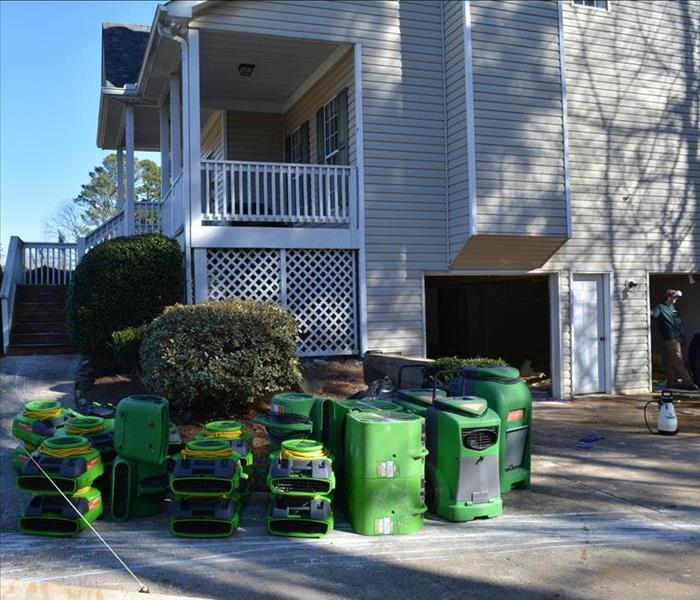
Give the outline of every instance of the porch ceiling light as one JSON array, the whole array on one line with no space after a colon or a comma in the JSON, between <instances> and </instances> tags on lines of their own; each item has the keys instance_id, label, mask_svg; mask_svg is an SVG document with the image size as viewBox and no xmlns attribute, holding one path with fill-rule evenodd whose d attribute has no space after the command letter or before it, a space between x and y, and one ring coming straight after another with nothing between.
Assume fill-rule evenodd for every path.
<instances>
[{"instance_id":1,"label":"porch ceiling light","mask_svg":"<svg viewBox=\"0 0 700 600\"><path fill-rule=\"evenodd\" d=\"M238 67L238 71L240 76L245 77L250 77L253 73L255 66L254 64L239 63Z\"/></svg>"}]
</instances>

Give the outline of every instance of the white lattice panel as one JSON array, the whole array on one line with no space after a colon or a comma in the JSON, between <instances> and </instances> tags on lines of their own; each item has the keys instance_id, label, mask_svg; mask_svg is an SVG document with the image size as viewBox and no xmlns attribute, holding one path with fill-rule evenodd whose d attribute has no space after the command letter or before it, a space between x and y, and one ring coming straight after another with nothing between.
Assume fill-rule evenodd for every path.
<instances>
[{"instance_id":1,"label":"white lattice panel","mask_svg":"<svg viewBox=\"0 0 700 600\"><path fill-rule=\"evenodd\" d=\"M286 306L298 320L301 332L297 352L302 356L312 356L338 354L352 354L357 352L356 317L355 252L350 250L288 250L286 254Z\"/></svg>"},{"instance_id":2,"label":"white lattice panel","mask_svg":"<svg viewBox=\"0 0 700 600\"><path fill-rule=\"evenodd\" d=\"M298 355L305 356L352 354L357 353L356 252L351 250L326 250L208 249L207 255L208 296L212 301L235 297L274 301L288 309L298 321L301 333L298 343Z\"/></svg>"},{"instance_id":3,"label":"white lattice panel","mask_svg":"<svg viewBox=\"0 0 700 600\"><path fill-rule=\"evenodd\" d=\"M237 250L225 249L208 249L207 254L207 263L208 299L213 300L220 300L230 298L254 299L264 301L280 302L280 254L279 250L257 249L241 249Z\"/></svg>"}]
</instances>

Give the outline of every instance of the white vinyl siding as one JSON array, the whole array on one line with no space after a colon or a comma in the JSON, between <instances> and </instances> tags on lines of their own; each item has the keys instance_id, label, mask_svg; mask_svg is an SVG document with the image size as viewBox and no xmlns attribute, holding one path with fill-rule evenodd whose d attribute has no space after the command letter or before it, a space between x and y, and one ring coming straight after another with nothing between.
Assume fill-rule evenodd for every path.
<instances>
[{"instance_id":1,"label":"white vinyl siding","mask_svg":"<svg viewBox=\"0 0 700 600\"><path fill-rule=\"evenodd\" d=\"M473 0L471 4L472 42L476 137L477 183L477 234L557 236L566 236L566 207L564 187L564 166L561 74L559 61L558 12L556 2Z\"/></svg>"},{"instance_id":2,"label":"white vinyl siding","mask_svg":"<svg viewBox=\"0 0 700 600\"><path fill-rule=\"evenodd\" d=\"M282 114L227 111L227 160L270 162L283 162L283 118Z\"/></svg>"},{"instance_id":3,"label":"white vinyl siding","mask_svg":"<svg viewBox=\"0 0 700 600\"><path fill-rule=\"evenodd\" d=\"M693 272L700 268L700 163L698 156L700 101L697 94L698 74L691 71L691 57L700 62L700 48L690 29L700 21L700 7L697 3L615 0L613 11L585 10L564 3L564 21L572 198L573 236L544 267L548 269L568 269L574 272L613 272L612 325L615 388L619 391L645 390L649 379L647 294L646 272ZM564 351L570 352L570 338L564 337ZM640 285L625 292L629 279Z\"/></svg>"},{"instance_id":4,"label":"white vinyl siding","mask_svg":"<svg viewBox=\"0 0 700 600\"><path fill-rule=\"evenodd\" d=\"M255 33L363 44L363 75L365 182L365 211L368 347L421 355L423 348L422 270L442 270L446 263L445 155L442 32L441 6L438 2L348 1L243 1L214 4L193 22L193 26ZM312 145L316 136L312 132L310 138ZM349 100L355 95L349 90Z\"/></svg>"}]
</instances>

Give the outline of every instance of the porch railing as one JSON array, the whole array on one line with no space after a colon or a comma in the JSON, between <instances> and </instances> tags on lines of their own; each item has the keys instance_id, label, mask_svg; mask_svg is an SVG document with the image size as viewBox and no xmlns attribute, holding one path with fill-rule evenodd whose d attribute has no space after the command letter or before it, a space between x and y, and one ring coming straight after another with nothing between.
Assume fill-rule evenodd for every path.
<instances>
[{"instance_id":1,"label":"porch railing","mask_svg":"<svg viewBox=\"0 0 700 600\"><path fill-rule=\"evenodd\" d=\"M3 350L7 352L12 321L17 285L66 285L70 283L77 263L77 245L72 243L31 243L23 242L18 236L12 236L10 240L2 284L0 288L0 308L2 320Z\"/></svg>"},{"instance_id":2,"label":"porch railing","mask_svg":"<svg viewBox=\"0 0 700 600\"><path fill-rule=\"evenodd\" d=\"M87 251L101 243L107 240L124 235L124 212L122 210L101 225L85 236L84 243L83 252Z\"/></svg>"},{"instance_id":3,"label":"porch railing","mask_svg":"<svg viewBox=\"0 0 700 600\"><path fill-rule=\"evenodd\" d=\"M204 221L227 222L273 222L296 223L349 223L356 196L354 167L347 166L203 160L202 165L202 217Z\"/></svg>"},{"instance_id":4,"label":"porch railing","mask_svg":"<svg viewBox=\"0 0 700 600\"><path fill-rule=\"evenodd\" d=\"M182 171L172 184L169 190L164 198L160 207L161 231L165 236L174 237L183 226L183 190L184 192Z\"/></svg>"}]
</instances>

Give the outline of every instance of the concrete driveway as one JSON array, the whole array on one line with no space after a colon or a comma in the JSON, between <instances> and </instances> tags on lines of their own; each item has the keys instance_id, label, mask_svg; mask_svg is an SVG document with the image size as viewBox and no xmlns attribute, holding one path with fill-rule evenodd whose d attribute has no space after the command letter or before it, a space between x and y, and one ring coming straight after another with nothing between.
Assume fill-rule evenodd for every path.
<instances>
[{"instance_id":1,"label":"concrete driveway","mask_svg":"<svg viewBox=\"0 0 700 600\"><path fill-rule=\"evenodd\" d=\"M171 537L165 516L120 524L98 521L98 530L153 592L217 598L520 598L697 598L700 581L700 404L683 404L678 408L683 432L674 438L653 437L644 430L640 399L581 399L571 403L537 402L535 409L535 446L533 488L514 492L504 497L504 515L496 519L456 525L430 518L421 534L403 537L370 538L354 534L342 520L334 533L321 540L298 540L267 537L262 524L266 500L260 493L244 513L242 527L234 537L223 540L188 540ZM26 499L14 491L8 455L14 443L9 437L9 420L23 402L49 393L70 396L72 379L78 360L74 357L11 357L2 359L2 524L0 554L3 578L136 591L137 585L90 531L66 540L25 536L15 532L15 521ZM588 451L576 448L580 436L594 432L604 437Z\"/></svg>"}]
</instances>

